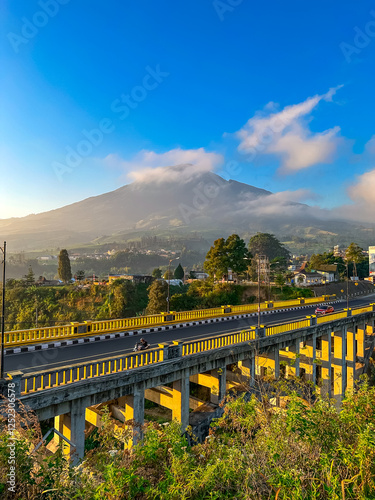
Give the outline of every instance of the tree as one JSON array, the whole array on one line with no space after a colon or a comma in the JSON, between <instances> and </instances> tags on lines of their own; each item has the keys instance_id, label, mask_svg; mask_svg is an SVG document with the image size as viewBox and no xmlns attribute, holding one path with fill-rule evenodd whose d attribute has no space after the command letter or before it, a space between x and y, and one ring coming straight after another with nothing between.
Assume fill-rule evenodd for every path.
<instances>
[{"instance_id":1,"label":"tree","mask_svg":"<svg viewBox=\"0 0 375 500\"><path fill-rule=\"evenodd\" d=\"M176 279L183 280L185 274L182 266L180 262L174 272L174 278Z\"/></svg>"},{"instance_id":2,"label":"tree","mask_svg":"<svg viewBox=\"0 0 375 500\"><path fill-rule=\"evenodd\" d=\"M164 274L163 277L165 280L169 280L174 279L174 275L173 271L168 269Z\"/></svg>"},{"instance_id":3,"label":"tree","mask_svg":"<svg viewBox=\"0 0 375 500\"><path fill-rule=\"evenodd\" d=\"M85 272L82 270L78 270L75 277L78 282L83 281L85 278Z\"/></svg>"},{"instance_id":4,"label":"tree","mask_svg":"<svg viewBox=\"0 0 375 500\"><path fill-rule=\"evenodd\" d=\"M225 245L225 238L220 238L215 240L213 245L208 252L204 264L204 268L212 278L216 275L216 276L221 278L223 275L227 273L228 267L228 260Z\"/></svg>"},{"instance_id":5,"label":"tree","mask_svg":"<svg viewBox=\"0 0 375 500\"><path fill-rule=\"evenodd\" d=\"M252 237L249 242L249 250L252 255L263 255L267 257L271 261L278 258L284 258L288 263L290 259L290 253L278 239L274 235L267 233L258 233Z\"/></svg>"},{"instance_id":6,"label":"tree","mask_svg":"<svg viewBox=\"0 0 375 500\"><path fill-rule=\"evenodd\" d=\"M246 247L245 241L235 234L231 234L226 241L226 248L228 259L229 268L234 272L238 274L244 272L247 268L249 263L248 260L250 260L250 255Z\"/></svg>"},{"instance_id":7,"label":"tree","mask_svg":"<svg viewBox=\"0 0 375 500\"><path fill-rule=\"evenodd\" d=\"M250 256L245 243L238 235L233 234L226 239L220 238L216 240L208 252L204 264L204 269L209 273L210 277L215 276L220 279L224 275L228 273L228 269L232 269L233 272L240 273L245 271L248 265L247 261L250 257Z\"/></svg>"},{"instance_id":8,"label":"tree","mask_svg":"<svg viewBox=\"0 0 375 500\"><path fill-rule=\"evenodd\" d=\"M168 289L166 282L157 281L155 280L148 288L148 297L149 301L146 310L146 314L157 314L166 310L167 291Z\"/></svg>"},{"instance_id":9,"label":"tree","mask_svg":"<svg viewBox=\"0 0 375 500\"><path fill-rule=\"evenodd\" d=\"M364 260L363 249L356 244L357 243L352 242L348 247L345 252L346 261L349 263L350 262L354 263L353 264L353 276L357 276L357 264L361 263Z\"/></svg>"},{"instance_id":10,"label":"tree","mask_svg":"<svg viewBox=\"0 0 375 500\"><path fill-rule=\"evenodd\" d=\"M58 261L58 275L61 280L66 283L70 281L72 279L72 275L70 261L68 253L66 249L62 249L59 254Z\"/></svg>"},{"instance_id":11,"label":"tree","mask_svg":"<svg viewBox=\"0 0 375 500\"><path fill-rule=\"evenodd\" d=\"M26 286L30 286L34 284L35 282L35 275L31 266L29 266L29 268L28 272L24 277L24 281Z\"/></svg>"},{"instance_id":12,"label":"tree","mask_svg":"<svg viewBox=\"0 0 375 500\"><path fill-rule=\"evenodd\" d=\"M154 268L154 270L152 272L152 277L156 278L154 279L158 279L162 278L162 272L160 268Z\"/></svg>"}]
</instances>

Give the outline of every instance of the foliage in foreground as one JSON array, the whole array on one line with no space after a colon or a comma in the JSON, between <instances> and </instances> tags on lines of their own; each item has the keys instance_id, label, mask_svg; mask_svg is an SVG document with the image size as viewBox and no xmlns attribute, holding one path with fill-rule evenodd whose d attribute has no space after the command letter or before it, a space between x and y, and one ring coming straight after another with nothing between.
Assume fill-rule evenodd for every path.
<instances>
[{"instance_id":1,"label":"foliage in foreground","mask_svg":"<svg viewBox=\"0 0 375 500\"><path fill-rule=\"evenodd\" d=\"M143 443L129 451L123 449L128 438L126 431L115 440L108 417L105 426L99 431L99 447L86 454L84 463L76 468L69 468L61 452L44 459L41 454L32 460L29 455L30 444L35 443L36 429L17 428L17 494L10 497L7 492L6 479L9 452L6 430L2 430L0 437L0 498L97 499L158 499L162 500L215 499L286 499L290 500L315 499L337 500L342 499L375 500L375 388L364 383L355 394L348 396L339 413L333 404L319 398L312 404L308 404L295 393L291 393L286 410L275 410L265 397L261 402L254 398L247 402L242 398L228 400L223 418L217 420L211 427L209 436L204 443L189 447L176 422L165 427L154 423L147 424Z\"/></svg>"}]
</instances>

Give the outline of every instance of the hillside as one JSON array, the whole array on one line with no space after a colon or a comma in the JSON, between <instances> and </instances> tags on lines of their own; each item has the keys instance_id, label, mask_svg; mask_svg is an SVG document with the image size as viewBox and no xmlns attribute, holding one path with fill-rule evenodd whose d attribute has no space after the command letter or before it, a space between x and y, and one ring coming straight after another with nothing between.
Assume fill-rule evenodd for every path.
<instances>
[{"instance_id":1,"label":"hillside","mask_svg":"<svg viewBox=\"0 0 375 500\"><path fill-rule=\"evenodd\" d=\"M163 182L133 182L114 191L80 201L58 209L24 217L0 220L0 238L7 241L10 251L26 251L60 247L69 247L92 242L121 241L147 234L171 234L188 235L194 233L200 234L210 239L236 232L242 235L251 235L258 231L271 232L282 238L289 235L313 238L328 234L335 241L348 234L361 244L368 244L375 240L374 226L355 224L342 221L323 219L316 209L291 201L265 190L233 180L226 180L213 173L196 174L186 177L186 165L167 167L170 179L163 175Z\"/></svg>"}]
</instances>

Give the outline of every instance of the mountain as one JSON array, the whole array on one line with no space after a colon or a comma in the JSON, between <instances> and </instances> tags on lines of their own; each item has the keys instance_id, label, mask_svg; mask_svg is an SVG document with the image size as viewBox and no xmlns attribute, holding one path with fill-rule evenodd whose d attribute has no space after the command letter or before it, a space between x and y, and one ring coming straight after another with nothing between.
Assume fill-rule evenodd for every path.
<instances>
[{"instance_id":1,"label":"mountain","mask_svg":"<svg viewBox=\"0 0 375 500\"><path fill-rule=\"evenodd\" d=\"M286 234L301 235L325 232L333 235L357 232L371 241L375 235L374 228L344 221L323 219L321 213L309 206L288 200L280 193L275 194L234 180L226 180L212 172L198 173L194 171L190 173L187 164L164 168L160 179L152 177L126 185L114 191L80 201L55 210L23 217L0 220L0 241L7 240L9 251L30 250L72 246L90 242L102 237L126 239L126 234L154 234L167 231L181 234L198 233L212 237L223 236L236 232L240 234L253 234L258 231L271 232L277 235Z\"/></svg>"}]
</instances>

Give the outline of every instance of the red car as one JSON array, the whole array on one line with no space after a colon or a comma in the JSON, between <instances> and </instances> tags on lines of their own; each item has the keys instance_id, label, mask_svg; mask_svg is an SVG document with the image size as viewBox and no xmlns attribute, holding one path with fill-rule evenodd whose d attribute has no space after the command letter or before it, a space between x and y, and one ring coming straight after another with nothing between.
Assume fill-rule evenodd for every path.
<instances>
[{"instance_id":1,"label":"red car","mask_svg":"<svg viewBox=\"0 0 375 500\"><path fill-rule=\"evenodd\" d=\"M319 305L315 310L315 314L318 315L322 315L335 312L334 311L334 307L330 305Z\"/></svg>"}]
</instances>

